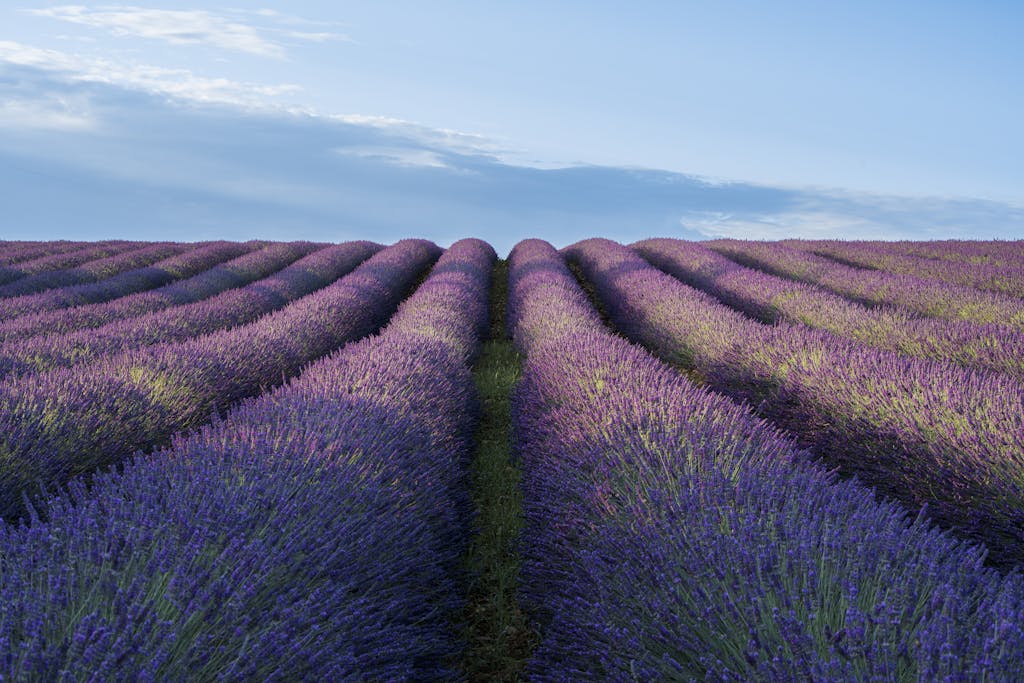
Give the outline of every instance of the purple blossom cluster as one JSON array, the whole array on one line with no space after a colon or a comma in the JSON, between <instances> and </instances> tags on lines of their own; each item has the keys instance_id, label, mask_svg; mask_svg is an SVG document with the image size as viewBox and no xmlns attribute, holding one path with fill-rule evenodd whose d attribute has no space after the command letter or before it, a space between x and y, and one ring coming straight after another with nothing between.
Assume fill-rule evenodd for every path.
<instances>
[{"instance_id":1,"label":"purple blossom cluster","mask_svg":"<svg viewBox=\"0 0 1024 683\"><path fill-rule=\"evenodd\" d=\"M494 251L476 239L453 244L380 335L358 342L315 364L288 385L240 405L225 418L149 456L138 456L119 471L97 475L88 491L80 480L46 504L45 521L0 526L0 672L2 680L97 680L112 681L245 680L278 681L436 680L458 678L451 667L460 647L451 627L463 592L459 564L465 544L465 463L475 416L473 384L468 365L487 320L487 294ZM381 312L394 308L381 289L396 290L398 272L413 274L437 254L431 244L406 241L375 256L342 287L365 287L363 306ZM304 311L310 322L356 315L347 305Z\"/></svg>"},{"instance_id":2,"label":"purple blossom cluster","mask_svg":"<svg viewBox=\"0 0 1024 683\"><path fill-rule=\"evenodd\" d=\"M236 246L243 255L222 263L225 259L214 260L213 252L221 252L217 246L211 245L209 255L210 267L190 277L172 282L159 288L128 294L103 303L80 305L69 308L22 315L16 318L0 322L0 343L44 334L50 336L82 329L100 327L109 323L203 300L232 288L240 287L273 274L297 260L328 245L299 241L298 242L272 243L257 249L259 242ZM197 258L204 250L197 250L192 258Z\"/></svg>"},{"instance_id":3,"label":"purple blossom cluster","mask_svg":"<svg viewBox=\"0 0 1024 683\"><path fill-rule=\"evenodd\" d=\"M45 273L71 269L90 262L141 248L146 243L119 241L115 240L91 243L77 244L70 250L58 249L46 252L29 260L22 261L13 266L0 268L0 285L6 285L17 280Z\"/></svg>"},{"instance_id":4,"label":"purple blossom cluster","mask_svg":"<svg viewBox=\"0 0 1024 683\"><path fill-rule=\"evenodd\" d=\"M260 243L213 242L194 245L172 245L171 250L180 252L163 259L92 282L59 287L37 293L0 300L0 320L6 321L29 313L36 314L96 303L102 303L134 293L153 289L203 272L224 261L241 255L258 247Z\"/></svg>"},{"instance_id":5,"label":"purple blossom cluster","mask_svg":"<svg viewBox=\"0 0 1024 683\"><path fill-rule=\"evenodd\" d=\"M205 245L178 243L152 243L138 249L89 262L77 267L58 271L47 272L24 278L0 287L0 297L6 297L0 303L0 319L6 319L27 312L35 311L46 305L37 295L48 290L92 283L130 271L152 265L156 262ZM67 306L78 302L72 300Z\"/></svg>"},{"instance_id":6,"label":"purple blossom cluster","mask_svg":"<svg viewBox=\"0 0 1024 683\"><path fill-rule=\"evenodd\" d=\"M851 301L818 286L779 277L740 265L696 242L661 238L639 242L631 246L634 251L661 270L745 313L766 322L789 320L825 330L870 346L913 356L951 361L964 366L1003 372L1019 380L1024 379L1024 332L1000 325L920 317L905 309L891 306L870 307Z\"/></svg>"},{"instance_id":7,"label":"purple blossom cluster","mask_svg":"<svg viewBox=\"0 0 1024 683\"><path fill-rule=\"evenodd\" d=\"M843 296L871 305L894 305L930 317L1007 325L1024 331L1024 301L1009 295L982 291L969 287L943 283L911 276L853 267L778 243L729 240L718 240L704 243L708 247L741 264L784 277L819 285Z\"/></svg>"},{"instance_id":8,"label":"purple blossom cluster","mask_svg":"<svg viewBox=\"0 0 1024 683\"><path fill-rule=\"evenodd\" d=\"M832 259L851 266L910 276L1020 297L1024 296L1024 262L1013 265L968 262L947 259L937 260L908 255L878 244L832 240L785 240L782 244Z\"/></svg>"},{"instance_id":9,"label":"purple blossom cluster","mask_svg":"<svg viewBox=\"0 0 1024 683\"><path fill-rule=\"evenodd\" d=\"M7 378L65 367L103 357L126 349L189 339L249 323L323 287L349 272L380 249L379 244L361 241L341 244L321 249L260 280L190 304L168 307L140 316L115 320L95 329L85 329L57 336L17 340L0 345L0 378ZM294 255L295 249L285 247L284 251L290 260ZM278 263L281 255L278 251L270 261ZM190 290L204 292L209 288L201 286ZM300 245L297 251L305 251L310 247ZM222 279L215 278L218 287Z\"/></svg>"},{"instance_id":10,"label":"purple blossom cluster","mask_svg":"<svg viewBox=\"0 0 1024 683\"><path fill-rule=\"evenodd\" d=\"M248 324L182 342L157 344L106 356L94 362L13 379L0 384L0 513L5 519L24 514L24 494L62 484L71 478L116 463L136 450L162 445L175 432L195 428L209 421L211 415L296 375L306 364L380 328L422 271L437 259L441 249L426 240L404 240L375 254L345 277ZM379 249L374 244L356 242L341 246L352 266Z\"/></svg>"},{"instance_id":11,"label":"purple blossom cluster","mask_svg":"<svg viewBox=\"0 0 1024 683\"><path fill-rule=\"evenodd\" d=\"M523 535L523 603L535 618L543 640L527 670L531 681L598 680L847 681L856 680L1018 680L1024 649L1024 585L1019 574L1004 575L982 566L983 551L957 541L851 481L839 482L812 463L793 441L740 405L697 385L627 341L607 331L557 252L549 244L532 239L518 244L510 256L510 322L516 343L526 355L522 381L513 398L516 451L522 463L526 520ZM673 299L648 289L648 298L621 289L618 296L651 317L676 315L656 308ZM626 278L648 266L624 259L600 277ZM620 255L607 241L575 246L569 253L598 249ZM722 323L714 319L696 322L710 328ZM603 297L616 318L613 296ZM603 295L614 291L594 282Z\"/></svg>"},{"instance_id":12,"label":"purple blossom cluster","mask_svg":"<svg viewBox=\"0 0 1024 683\"><path fill-rule=\"evenodd\" d=\"M1014 566L1024 561L1024 386L1008 377L875 349L797 324L764 325L651 266L628 248L607 240L593 239L569 247L564 252L592 284L618 329L665 359L694 369L701 380L733 397L750 400L762 414L790 430L821 459L915 508L927 505L929 516L969 539L985 542L996 565Z\"/></svg>"}]
</instances>

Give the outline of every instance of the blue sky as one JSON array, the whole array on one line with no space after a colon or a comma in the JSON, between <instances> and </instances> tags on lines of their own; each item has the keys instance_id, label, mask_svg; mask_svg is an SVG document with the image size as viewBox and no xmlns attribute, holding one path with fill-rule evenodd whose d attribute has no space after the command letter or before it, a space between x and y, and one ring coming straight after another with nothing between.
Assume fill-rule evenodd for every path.
<instances>
[{"instance_id":1,"label":"blue sky","mask_svg":"<svg viewBox=\"0 0 1024 683\"><path fill-rule=\"evenodd\" d=\"M488 239L502 252L523 236L543 236L560 245L596 233L627 241L648 236L1024 238L1024 4L1006 2L638 2L478 2L265 2L247 5L172 2L124 4L4 3L0 15L0 237L285 238L388 240L418 234L444 243L470 233Z\"/></svg>"}]
</instances>

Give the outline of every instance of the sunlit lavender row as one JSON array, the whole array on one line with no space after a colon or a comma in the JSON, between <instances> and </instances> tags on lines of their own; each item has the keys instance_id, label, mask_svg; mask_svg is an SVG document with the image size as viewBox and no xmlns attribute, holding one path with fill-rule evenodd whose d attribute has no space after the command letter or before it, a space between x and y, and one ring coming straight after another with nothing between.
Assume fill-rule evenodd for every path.
<instances>
[{"instance_id":1,"label":"sunlit lavender row","mask_svg":"<svg viewBox=\"0 0 1024 683\"><path fill-rule=\"evenodd\" d=\"M845 297L872 305L888 304L902 307L924 316L984 323L998 323L1024 330L1024 301L1016 297L912 276L854 267L780 243L722 240L706 243L710 248L742 264L785 277L820 285Z\"/></svg>"},{"instance_id":2,"label":"sunlit lavender row","mask_svg":"<svg viewBox=\"0 0 1024 683\"><path fill-rule=\"evenodd\" d=\"M957 260L946 258L923 258L913 255L902 254L884 245L830 240L815 241L807 240L792 240L784 243L789 246L833 259L851 266L910 276L1017 296L1024 296L1024 260L999 263Z\"/></svg>"},{"instance_id":3,"label":"sunlit lavender row","mask_svg":"<svg viewBox=\"0 0 1024 683\"><path fill-rule=\"evenodd\" d=\"M272 243L257 249L258 243L239 245L241 255L208 268L192 276L148 291L127 292L110 301L65 309L38 312L0 321L0 342L40 335L50 336L87 328L100 327L112 322L206 299L227 290L242 286L269 276L302 257L327 246L306 242Z\"/></svg>"},{"instance_id":4,"label":"sunlit lavender row","mask_svg":"<svg viewBox=\"0 0 1024 683\"><path fill-rule=\"evenodd\" d=\"M25 313L35 314L89 304L105 302L134 293L150 290L206 271L218 263L240 255L257 247L259 243L244 243L214 242L183 249L177 245L131 259L131 264L120 263L118 269L142 263L140 267L102 275L97 281L79 284L71 284L50 288L35 294L28 294L0 300L0 315L7 318L15 317ZM145 263L155 256L160 257L169 251L172 255L152 263ZM13 286L29 280L16 281ZM125 259L124 255L115 258Z\"/></svg>"},{"instance_id":5,"label":"sunlit lavender row","mask_svg":"<svg viewBox=\"0 0 1024 683\"><path fill-rule=\"evenodd\" d=\"M819 286L775 276L755 269L745 267L696 242L666 239L652 239L635 244L631 247L648 262L694 287L706 291L733 308L765 322L792 321L823 329L866 345L909 355L950 361L966 366L1000 371L1018 379L1024 379L1024 332L1007 326L922 317L908 310L892 306L869 307L844 298Z\"/></svg>"},{"instance_id":6,"label":"sunlit lavender row","mask_svg":"<svg viewBox=\"0 0 1024 683\"><path fill-rule=\"evenodd\" d=\"M28 260L17 259L17 262L0 270L0 284L5 286L20 279L27 279L40 274L57 279L63 276L65 272L86 264L101 262L110 257L142 248L147 245L142 242L109 241L83 244L74 244L74 248L68 249L63 248L69 243L58 243L54 248L34 255Z\"/></svg>"},{"instance_id":7,"label":"sunlit lavender row","mask_svg":"<svg viewBox=\"0 0 1024 683\"><path fill-rule=\"evenodd\" d=\"M91 296L101 297L109 293L102 290L95 292L92 287L84 290L69 290L74 293L82 291L84 295L80 300L73 295L67 300L50 301L44 292L58 288L70 288L76 285L85 285L152 265L157 262L197 248L197 245L174 243L155 243L144 247L87 263L70 269L46 272L17 280L0 288L0 297L5 297L0 303L0 315L10 317L24 313L64 307L81 303L92 303ZM117 296L116 289L108 295ZM103 301L102 297L94 301Z\"/></svg>"},{"instance_id":8,"label":"sunlit lavender row","mask_svg":"<svg viewBox=\"0 0 1024 683\"><path fill-rule=\"evenodd\" d=\"M870 245L880 246L897 253L945 261L1014 266L1024 263L1024 240L999 240L989 241L967 240L942 240L940 241L909 241L863 242Z\"/></svg>"},{"instance_id":9,"label":"sunlit lavender row","mask_svg":"<svg viewBox=\"0 0 1024 683\"><path fill-rule=\"evenodd\" d=\"M282 258L293 261L297 251L289 245L279 245L277 253L260 252L261 258L248 262L247 285L228 289L214 296L202 298L190 304L159 308L153 312L136 317L116 311L103 313L109 322L94 329L85 329L56 336L42 334L0 345L0 379L79 364L127 349L194 338L251 322L321 288L347 273L379 249L379 245L367 242L352 242L320 249L263 278L253 281L252 275L277 267ZM223 289L219 276L213 288L201 286L197 290L190 287L190 295ZM297 246L299 254L313 246L306 243ZM10 321L35 320L36 315Z\"/></svg>"},{"instance_id":10,"label":"sunlit lavender row","mask_svg":"<svg viewBox=\"0 0 1024 683\"><path fill-rule=\"evenodd\" d=\"M80 250L90 245L86 242L62 241L40 241L4 242L0 243L0 268L4 268L51 256ZM17 277L23 277L26 273L15 266L8 271L4 270L0 271L0 282L6 283ZM21 275L13 275L20 271Z\"/></svg>"}]
</instances>

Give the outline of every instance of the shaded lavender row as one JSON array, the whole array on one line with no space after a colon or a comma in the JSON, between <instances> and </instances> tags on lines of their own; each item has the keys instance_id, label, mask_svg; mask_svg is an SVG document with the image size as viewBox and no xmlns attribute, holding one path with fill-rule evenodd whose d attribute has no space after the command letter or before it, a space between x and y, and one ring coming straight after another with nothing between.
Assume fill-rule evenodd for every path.
<instances>
[{"instance_id":1,"label":"shaded lavender row","mask_svg":"<svg viewBox=\"0 0 1024 683\"><path fill-rule=\"evenodd\" d=\"M606 240L588 240L567 248L566 253L594 286L618 328L668 361L694 367L712 386L732 396L750 400L766 416L796 433L819 457L915 508L925 505L933 518L970 539L987 543L994 563L1008 567L1024 562L1024 396L1024 386L1011 378L874 349L796 324L762 325L655 268L627 248Z\"/></svg>"},{"instance_id":2,"label":"shaded lavender row","mask_svg":"<svg viewBox=\"0 0 1024 683\"><path fill-rule=\"evenodd\" d=\"M152 243L139 249L86 263L75 268L45 273L20 279L0 288L0 297L8 297L0 303L0 319L7 319L26 312L34 312L47 305L48 300L37 295L48 290L59 288L69 288L98 281L151 265L162 260L205 245L205 243L196 244L176 243Z\"/></svg>"},{"instance_id":3,"label":"shaded lavender row","mask_svg":"<svg viewBox=\"0 0 1024 683\"><path fill-rule=\"evenodd\" d=\"M532 239L519 244L510 255L510 300L516 344L526 353L523 379L514 396L514 426L524 475L523 602L539 622L542 641L529 666L530 681L612 680L833 681L872 680L1014 680L1024 653L1024 584L1016 573L1006 577L982 566L981 551L957 542L851 482L841 483L811 464L789 439L741 406L695 385L639 348L601 329L597 316L552 246Z\"/></svg>"},{"instance_id":4,"label":"shaded lavender row","mask_svg":"<svg viewBox=\"0 0 1024 683\"><path fill-rule=\"evenodd\" d=\"M368 242L349 242L319 250L268 277L195 303L167 308L141 316L115 321L95 329L87 329L51 337L26 339L4 344L0 349L0 379L70 366L127 349L188 339L246 324L322 287L348 272L380 249L380 245Z\"/></svg>"},{"instance_id":5,"label":"shaded lavender row","mask_svg":"<svg viewBox=\"0 0 1024 683\"><path fill-rule=\"evenodd\" d=\"M432 680L457 678L449 668L460 648L450 629L462 596L459 564L467 539L462 533L466 459L474 422L474 394L468 365L486 320L488 283L494 252L484 243L469 239L453 245L380 335L355 344L312 366L286 387L240 405L225 419L150 456L137 456L121 473L98 475L87 493L81 483L47 505L47 521L20 527L0 525L0 678L15 680L98 680L117 681L244 680L281 681Z\"/></svg>"},{"instance_id":6,"label":"shaded lavender row","mask_svg":"<svg viewBox=\"0 0 1024 683\"><path fill-rule=\"evenodd\" d=\"M8 267L0 267L0 285L5 285L19 279L48 272L64 270L76 267L86 263L143 247L146 243L140 242L110 241L86 243L77 248L67 252L63 251L43 256Z\"/></svg>"},{"instance_id":7,"label":"shaded lavender row","mask_svg":"<svg viewBox=\"0 0 1024 683\"><path fill-rule=\"evenodd\" d=\"M902 254L889 247L862 243L831 240L784 240L782 244L804 251L823 256L854 267L872 269L900 275L905 275L1019 297L1024 296L1024 263L1013 265L968 263L946 260L940 261Z\"/></svg>"},{"instance_id":8,"label":"shaded lavender row","mask_svg":"<svg viewBox=\"0 0 1024 683\"><path fill-rule=\"evenodd\" d=\"M24 315L14 319L0 322L0 343L44 334L51 335L63 334L82 329L100 327L116 321L139 316L179 305L197 302L233 288L242 286L268 276L316 250L323 248L327 245L300 241L268 244L259 249L204 270L189 278L171 283L159 288L124 296L102 303L76 306L72 308Z\"/></svg>"},{"instance_id":9,"label":"shaded lavender row","mask_svg":"<svg viewBox=\"0 0 1024 683\"><path fill-rule=\"evenodd\" d=\"M90 243L67 241L53 241L5 243L0 255L0 268L57 254L61 254L84 248Z\"/></svg>"},{"instance_id":10,"label":"shaded lavender row","mask_svg":"<svg viewBox=\"0 0 1024 683\"><path fill-rule=\"evenodd\" d=\"M438 257L440 250L429 241L405 240L374 255L344 278L252 323L180 343L167 343L125 351L91 363L11 380L0 386L0 515L8 519L23 513L23 493L63 483L74 477L115 463L137 450L160 445L175 432L199 426L235 402L282 383L299 372L303 366L346 343L374 332L387 318L421 272ZM358 242L347 247L362 258L377 249Z\"/></svg>"},{"instance_id":11,"label":"shaded lavender row","mask_svg":"<svg viewBox=\"0 0 1024 683\"><path fill-rule=\"evenodd\" d=\"M951 361L965 366L1003 372L1019 380L1024 379L1024 332L1006 326L919 317L901 308L886 306L869 308L814 285L782 278L740 265L698 243L662 238L642 241L630 246L633 250L654 266L692 286L701 289L746 314L768 322L789 320L825 330L870 346L914 356Z\"/></svg>"},{"instance_id":12,"label":"shaded lavender row","mask_svg":"<svg viewBox=\"0 0 1024 683\"><path fill-rule=\"evenodd\" d=\"M8 321L26 314L35 314L78 306L104 302L137 292L153 289L179 279L192 276L228 259L236 257L260 246L258 242L241 243L223 242L212 242L195 245L169 245L164 248L154 248L151 254L136 253L130 261L143 264L102 278L97 281L58 287L37 293L0 300L0 320ZM129 254L114 258L125 259L118 267L127 266Z\"/></svg>"},{"instance_id":13,"label":"shaded lavender row","mask_svg":"<svg viewBox=\"0 0 1024 683\"><path fill-rule=\"evenodd\" d=\"M980 291L972 288L930 281L906 275L899 275L847 266L832 260L775 243L729 240L715 240L703 244L741 264L784 277L819 285L841 295L867 304L899 306L920 314L931 317L1001 324L1024 330L1024 301L1007 295Z\"/></svg>"}]
</instances>

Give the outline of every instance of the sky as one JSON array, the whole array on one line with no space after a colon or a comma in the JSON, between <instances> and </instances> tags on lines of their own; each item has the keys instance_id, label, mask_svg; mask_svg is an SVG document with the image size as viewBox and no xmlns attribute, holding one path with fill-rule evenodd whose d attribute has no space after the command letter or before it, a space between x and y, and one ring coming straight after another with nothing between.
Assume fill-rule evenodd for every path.
<instances>
[{"instance_id":1,"label":"sky","mask_svg":"<svg viewBox=\"0 0 1024 683\"><path fill-rule=\"evenodd\" d=\"M597 234L628 242L657 234L690 238L1024 238L1024 2L654 2L552 1L321 2L70 4L13 1L0 9L0 239L343 239L424 236L444 244L469 234L487 239L502 253L524 236L541 236L559 245Z\"/></svg>"}]
</instances>

